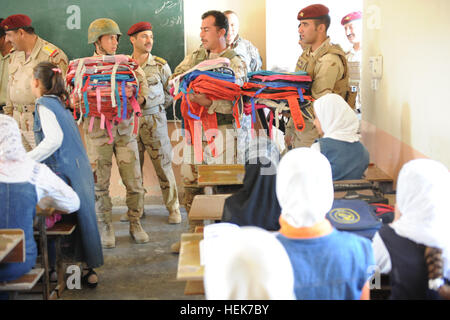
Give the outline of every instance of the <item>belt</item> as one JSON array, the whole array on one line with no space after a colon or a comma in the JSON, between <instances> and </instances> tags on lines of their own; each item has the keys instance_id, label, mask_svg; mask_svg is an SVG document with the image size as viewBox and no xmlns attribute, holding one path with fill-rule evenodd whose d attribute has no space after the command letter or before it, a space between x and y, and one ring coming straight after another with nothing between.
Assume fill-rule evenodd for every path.
<instances>
[{"instance_id":1,"label":"belt","mask_svg":"<svg viewBox=\"0 0 450 320\"><path fill-rule=\"evenodd\" d=\"M35 110L35 106L33 105L26 105L22 106L18 105L20 106L13 106L14 111L17 111L21 113L33 113Z\"/></svg>"}]
</instances>

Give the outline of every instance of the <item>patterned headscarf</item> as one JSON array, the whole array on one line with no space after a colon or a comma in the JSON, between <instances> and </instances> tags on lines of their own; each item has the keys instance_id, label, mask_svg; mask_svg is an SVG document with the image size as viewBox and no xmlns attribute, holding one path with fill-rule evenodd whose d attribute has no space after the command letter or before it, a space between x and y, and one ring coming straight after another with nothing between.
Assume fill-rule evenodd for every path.
<instances>
[{"instance_id":1,"label":"patterned headscarf","mask_svg":"<svg viewBox=\"0 0 450 320\"><path fill-rule=\"evenodd\" d=\"M10 162L20 161L26 159L26 152L22 143L21 134L16 121L12 117L0 114L0 165L2 166Z\"/></svg>"}]
</instances>

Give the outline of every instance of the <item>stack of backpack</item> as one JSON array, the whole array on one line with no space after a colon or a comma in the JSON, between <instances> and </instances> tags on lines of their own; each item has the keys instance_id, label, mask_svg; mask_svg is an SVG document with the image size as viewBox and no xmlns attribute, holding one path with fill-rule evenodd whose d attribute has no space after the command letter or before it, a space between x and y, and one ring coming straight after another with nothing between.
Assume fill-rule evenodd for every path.
<instances>
[{"instance_id":1,"label":"stack of backpack","mask_svg":"<svg viewBox=\"0 0 450 320\"><path fill-rule=\"evenodd\" d=\"M305 127L304 116L310 119L312 118L311 111L308 107L313 100L311 96L311 91L312 78L302 71L293 73L283 73L268 71L249 72L249 80L242 86L242 94L244 97L244 114L252 114L252 129L256 120L256 113L264 108L268 108L270 112L270 118L269 123L273 124L273 118L278 119L280 112L289 112L294 122L295 127L297 131L303 131ZM280 108L276 108L256 102L261 99L271 100L276 103L285 102ZM288 107L282 107L287 103ZM263 114L259 113L260 117ZM268 129L270 132L271 126Z\"/></svg>"},{"instance_id":2,"label":"stack of backpack","mask_svg":"<svg viewBox=\"0 0 450 320\"><path fill-rule=\"evenodd\" d=\"M216 113L210 114L205 107L191 101L189 97L189 93L205 94L209 100L226 100L233 101L233 115L236 121L237 126L239 127L239 115L238 104L240 97L240 86L235 83L235 76L231 69L227 68L220 68L220 70L203 71L195 70L184 75L180 84L179 93L175 96L175 100L181 99L181 111L184 121L184 129L188 132L187 139L188 143L193 144L195 157L196 161L203 161L203 155L201 141L201 137L195 137L194 134L196 126L202 127L204 132L213 156L217 155L216 154L214 143L214 139L218 129Z\"/></svg>"},{"instance_id":3,"label":"stack of backpack","mask_svg":"<svg viewBox=\"0 0 450 320\"><path fill-rule=\"evenodd\" d=\"M90 117L89 132L92 131L95 117L100 119L100 129L107 129L110 139L108 143L113 143L112 126L119 123L125 119L129 119L134 113L134 132L137 133L138 125L138 121L137 117L141 115L140 107L136 99L139 88L139 84L134 71L139 67L136 61L130 57L125 55L108 55L106 56L96 56L79 59L74 60L70 62L66 78L66 84L70 94L71 103L74 108L74 118L80 121L84 118ZM133 94L131 98L126 98L126 86L133 88Z\"/></svg>"}]
</instances>

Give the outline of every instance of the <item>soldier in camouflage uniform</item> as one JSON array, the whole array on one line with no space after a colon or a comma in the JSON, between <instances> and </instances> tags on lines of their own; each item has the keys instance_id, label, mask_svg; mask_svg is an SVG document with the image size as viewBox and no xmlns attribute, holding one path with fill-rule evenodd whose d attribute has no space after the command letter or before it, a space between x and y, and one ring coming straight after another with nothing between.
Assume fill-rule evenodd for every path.
<instances>
[{"instance_id":1,"label":"soldier in camouflage uniform","mask_svg":"<svg viewBox=\"0 0 450 320\"><path fill-rule=\"evenodd\" d=\"M11 43L6 41L6 35L4 29L0 27L0 113L3 113L3 108L6 104L7 98L7 90L8 80L9 76L8 69L12 47ZM4 19L0 18L0 24Z\"/></svg>"},{"instance_id":2,"label":"soldier in camouflage uniform","mask_svg":"<svg viewBox=\"0 0 450 320\"><path fill-rule=\"evenodd\" d=\"M10 42L13 47L10 57L10 62L8 68L9 77L7 89L7 99L4 108L4 113L12 117L18 122L22 135L23 143L26 150L30 151L36 146L34 136L33 128L34 118L33 114L35 106L35 98L31 90L30 81L34 67L41 62L46 61L50 62L58 66L61 70L64 76L67 70L68 64L68 59L64 52L52 44L42 39L34 32L34 28L31 25L31 19L25 15L19 14L10 16L1 22L0 26L5 30L6 36L5 41Z\"/></svg>"},{"instance_id":3,"label":"soldier in camouflage uniform","mask_svg":"<svg viewBox=\"0 0 450 320\"><path fill-rule=\"evenodd\" d=\"M246 77L246 65L232 49L227 48L226 41L226 36L228 28L228 23L225 15L218 11L209 11L202 15L202 24L200 36L202 41L202 47L187 56L175 69L171 79L189 70L201 62L207 60L223 57L230 59L230 68L235 72L235 76L238 84L242 85ZM226 153L225 144L226 146L225 137L230 139L228 145L236 148L234 138L225 134L227 130L234 130L232 110L233 104L231 101L221 100L210 101L205 95L190 93L190 100L208 108L209 113L215 112L217 116L218 126L219 131L223 134L223 146L215 146L220 150L217 152L218 157ZM193 147L189 145L185 145L184 154L184 160L181 169L183 177L183 183L185 187L185 196L184 203L188 213L194 196L201 192L197 186L197 178L196 165L194 165L194 158ZM234 150L233 157L236 158L236 150Z\"/></svg>"},{"instance_id":4,"label":"soldier in camouflage uniform","mask_svg":"<svg viewBox=\"0 0 450 320\"><path fill-rule=\"evenodd\" d=\"M144 162L144 154L146 150L154 166L160 185L165 205L169 212L168 223L175 224L181 223L181 215L179 209L178 193L175 176L172 167L172 148L168 134L167 121L165 108L173 104L173 100L168 89L168 80L172 73L168 64L164 59L150 54L153 47L153 36L152 25L148 22L139 22L132 26L127 33L133 46L133 52L132 56L139 64L145 73L149 89L149 93L142 111L143 116L140 118L138 142L141 168L141 173Z\"/></svg>"},{"instance_id":5,"label":"soldier in camouflage uniform","mask_svg":"<svg viewBox=\"0 0 450 320\"><path fill-rule=\"evenodd\" d=\"M96 197L96 212L101 225L101 240L104 248L115 248L115 236L112 221L112 204L109 192L113 153L115 156L120 175L127 191L126 202L128 209L127 215L130 222L130 234L136 243L145 243L149 241L149 236L143 229L140 222L144 206L144 192L139 161L139 155L136 137L133 133L133 117L122 121L117 125L113 125L111 132L114 138L113 144L108 144L109 138L107 131L100 128L100 119L95 117L93 130L89 132L90 117L84 119L83 127L86 139L88 155L96 177L95 189ZM111 19L101 18L91 22L88 31L88 43L95 46L95 55L115 55L118 44L118 38L121 34L118 24ZM145 105L145 98L148 94L148 89L143 70L139 68L135 72L139 82L138 102L141 106ZM132 96L132 90L127 87L127 97Z\"/></svg>"},{"instance_id":6,"label":"soldier in camouflage uniform","mask_svg":"<svg viewBox=\"0 0 450 320\"><path fill-rule=\"evenodd\" d=\"M302 70L307 72L312 79L312 98L317 99L328 93L335 93L340 95L346 100L349 86L348 85L348 73L347 62L344 51L337 45L331 44L330 39L327 35L327 30L329 26L330 22L329 12L328 8L319 4L306 7L298 13L298 20L300 21L299 32L302 42L305 46L305 49L297 61L296 71ZM310 147L319 136L317 131L313 124L313 119L305 119L305 128L303 132L296 131L292 118L288 122L286 130L286 145L291 148L304 147Z\"/></svg>"},{"instance_id":7,"label":"soldier in camouflage uniform","mask_svg":"<svg viewBox=\"0 0 450 320\"><path fill-rule=\"evenodd\" d=\"M222 12L216 11L208 11L202 15L202 23L200 36L202 41L202 46L186 57L175 69L171 79L191 69L202 61L224 57L230 59L230 68L234 71L237 83L241 86L246 79L246 65L232 49L227 48L226 41L226 37L228 29L228 24L226 16ZM234 119L232 114L233 102L225 100L219 100L211 101L205 95L201 94L190 93L190 100L207 108L209 113L215 112L217 117L218 129L222 134L223 138L223 143L216 143L217 153L217 158L231 154L234 162L236 160L236 145L234 136L225 134L227 130L235 130L234 123ZM197 180L198 176L194 159L193 146L186 144L183 152L184 160L181 168L181 172L183 177L184 195L184 204L188 213L190 209L194 196L201 193L201 189L197 185ZM179 243L172 245L172 250L176 252L179 248ZM233 151L227 153L226 146L233 146ZM211 163L215 160L206 156L206 163Z\"/></svg>"}]
</instances>

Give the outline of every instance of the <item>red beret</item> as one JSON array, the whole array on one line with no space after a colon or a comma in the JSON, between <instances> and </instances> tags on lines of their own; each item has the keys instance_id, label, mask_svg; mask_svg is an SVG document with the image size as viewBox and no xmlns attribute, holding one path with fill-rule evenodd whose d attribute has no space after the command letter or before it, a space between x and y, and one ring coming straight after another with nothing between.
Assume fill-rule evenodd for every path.
<instances>
[{"instance_id":1,"label":"red beret","mask_svg":"<svg viewBox=\"0 0 450 320\"><path fill-rule=\"evenodd\" d=\"M152 30L152 26L151 23L147 22L139 22L130 27L127 33L130 36L134 34L139 32L148 30Z\"/></svg>"},{"instance_id":2,"label":"red beret","mask_svg":"<svg viewBox=\"0 0 450 320\"><path fill-rule=\"evenodd\" d=\"M315 19L328 15L329 11L329 10L326 6L319 4L315 4L307 7L301 10L298 14L298 15L297 19L301 21L301 20L310 19Z\"/></svg>"},{"instance_id":3,"label":"red beret","mask_svg":"<svg viewBox=\"0 0 450 320\"><path fill-rule=\"evenodd\" d=\"M18 29L19 28L31 26L31 24L32 20L26 15L20 14L15 14L17 15L12 15L3 20L1 24L0 25L5 31Z\"/></svg>"},{"instance_id":4,"label":"red beret","mask_svg":"<svg viewBox=\"0 0 450 320\"><path fill-rule=\"evenodd\" d=\"M362 12L358 11L356 12L354 12L350 13L344 17L341 21L341 24L344 25L352 21L357 20L362 18Z\"/></svg>"}]
</instances>

